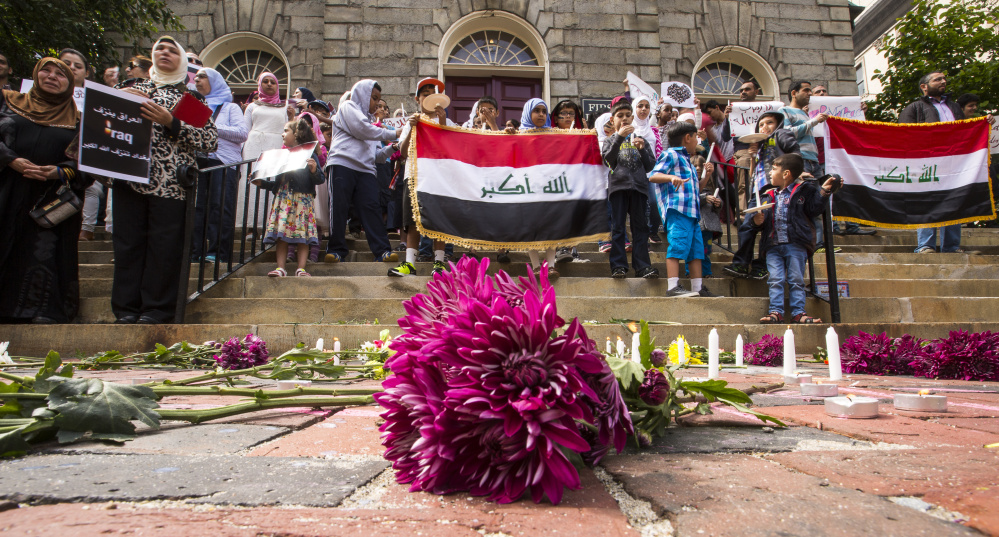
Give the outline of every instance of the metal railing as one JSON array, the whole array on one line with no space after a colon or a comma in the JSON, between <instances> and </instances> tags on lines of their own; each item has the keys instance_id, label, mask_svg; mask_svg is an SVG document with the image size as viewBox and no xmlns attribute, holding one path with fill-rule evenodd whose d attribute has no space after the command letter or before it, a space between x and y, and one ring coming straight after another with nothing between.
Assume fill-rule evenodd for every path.
<instances>
[{"instance_id":1,"label":"metal railing","mask_svg":"<svg viewBox=\"0 0 999 537\"><path fill-rule=\"evenodd\" d=\"M185 239L182 259L190 261L192 240L200 240L202 253L197 260L197 286L189 293L192 261L182 263L179 276L178 299L174 322L183 323L188 304L269 249L263 242L266 220L270 205L270 192L255 187L249 182L250 166L257 159L250 159L239 162L199 169L198 182L218 180L211 172L226 169L235 169L239 179L246 178L243 194L242 226L238 226L238 211L233 209L233 222L223 222L226 201L225 174L222 175L221 196L218 205L220 211L214 215L210 209L213 202L212 195L213 189L211 184L205 189L204 210L201 237L194 237L196 205L203 203L197 197L197 185L187 190L184 232ZM214 239L216 257L214 262L207 261L209 238L208 230L211 220L219 221ZM222 240L227 223L234 227L233 244L222 246ZM233 249L224 262L218 257L229 248ZM207 264L213 265L206 275ZM238 254L235 244L239 240ZM263 205L259 202L263 194Z\"/></svg>"},{"instance_id":2,"label":"metal railing","mask_svg":"<svg viewBox=\"0 0 999 537\"><path fill-rule=\"evenodd\" d=\"M822 217L822 233L825 249L828 295L819 293L815 278L814 261L814 255L808 257L809 295L828 303L830 308L830 323L841 323L841 314L839 300L839 291L836 273L834 250L835 248L831 209L831 204L826 200ZM738 229L741 224L741 218L738 225L732 226L734 221L738 218L738 206L734 212L731 203L734 198L737 204L738 191L733 194L730 190L734 186L726 181L724 185L725 189L722 193L722 209L725 216L725 236L727 247L721 243L721 237L713 243L720 248L734 254L738 246ZM745 167L722 162L709 161L713 164L730 167L736 169L750 170ZM733 249L732 240L733 226L736 231L736 249Z\"/></svg>"}]
</instances>

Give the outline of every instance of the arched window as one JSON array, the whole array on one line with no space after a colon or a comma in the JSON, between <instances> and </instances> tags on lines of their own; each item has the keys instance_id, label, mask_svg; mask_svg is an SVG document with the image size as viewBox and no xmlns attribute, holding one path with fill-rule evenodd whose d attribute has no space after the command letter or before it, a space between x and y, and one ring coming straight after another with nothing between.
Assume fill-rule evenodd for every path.
<instances>
[{"instance_id":1,"label":"arched window","mask_svg":"<svg viewBox=\"0 0 999 537\"><path fill-rule=\"evenodd\" d=\"M451 51L447 60L448 64L507 66L539 66L536 56L529 46L520 39L508 33L497 30L484 30L469 35L460 41Z\"/></svg>"},{"instance_id":2,"label":"arched window","mask_svg":"<svg viewBox=\"0 0 999 537\"><path fill-rule=\"evenodd\" d=\"M739 87L754 77L750 72L741 66L730 62L717 62L706 65L693 76L693 88L696 93L725 94L737 95Z\"/></svg>"},{"instance_id":3,"label":"arched window","mask_svg":"<svg viewBox=\"0 0 999 537\"><path fill-rule=\"evenodd\" d=\"M702 100L706 98L723 99L739 97L738 88L751 79L755 79L761 88L758 100L771 100L779 97L779 87L775 73L763 57L747 48L736 46L726 46L714 49L703 56L695 65L691 79L692 87Z\"/></svg>"},{"instance_id":4,"label":"arched window","mask_svg":"<svg viewBox=\"0 0 999 537\"><path fill-rule=\"evenodd\" d=\"M216 66L216 70L225 78L227 84L234 88L249 85L256 87L259 76L265 72L270 72L278 78L280 86L288 86L288 70L284 62L267 52L256 50L243 50L232 54L225 58Z\"/></svg>"}]
</instances>

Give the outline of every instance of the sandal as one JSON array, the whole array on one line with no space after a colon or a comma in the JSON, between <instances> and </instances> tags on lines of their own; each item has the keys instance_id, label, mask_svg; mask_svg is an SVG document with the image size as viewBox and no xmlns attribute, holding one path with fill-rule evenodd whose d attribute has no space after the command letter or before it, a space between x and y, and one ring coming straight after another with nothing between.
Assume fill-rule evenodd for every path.
<instances>
[{"instance_id":1,"label":"sandal","mask_svg":"<svg viewBox=\"0 0 999 537\"><path fill-rule=\"evenodd\" d=\"M311 274L310 274L303 269L299 268L300 269L296 269L295 276L298 277L311 277Z\"/></svg>"},{"instance_id":2,"label":"sandal","mask_svg":"<svg viewBox=\"0 0 999 537\"><path fill-rule=\"evenodd\" d=\"M766 316L762 318L758 321L762 324L779 324L784 322L783 315L778 312L771 312Z\"/></svg>"},{"instance_id":3,"label":"sandal","mask_svg":"<svg viewBox=\"0 0 999 537\"><path fill-rule=\"evenodd\" d=\"M821 319L807 316L804 312L793 317L792 322L798 324L820 324L822 323Z\"/></svg>"},{"instance_id":4,"label":"sandal","mask_svg":"<svg viewBox=\"0 0 999 537\"><path fill-rule=\"evenodd\" d=\"M270 271L267 275L270 277L283 277L287 276L287 271L283 268L277 268L277 269Z\"/></svg>"}]
</instances>

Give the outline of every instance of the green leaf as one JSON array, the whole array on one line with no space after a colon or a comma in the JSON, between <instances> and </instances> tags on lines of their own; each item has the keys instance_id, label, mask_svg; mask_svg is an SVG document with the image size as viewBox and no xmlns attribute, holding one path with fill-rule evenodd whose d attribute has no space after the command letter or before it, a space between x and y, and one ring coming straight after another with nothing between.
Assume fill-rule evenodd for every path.
<instances>
[{"instance_id":1,"label":"green leaf","mask_svg":"<svg viewBox=\"0 0 999 537\"><path fill-rule=\"evenodd\" d=\"M688 393L695 393L703 395L710 402L723 399L740 403L752 403L751 398L745 393L736 389L727 387L727 382L719 379L699 382L680 382L680 388Z\"/></svg>"},{"instance_id":2,"label":"green leaf","mask_svg":"<svg viewBox=\"0 0 999 537\"><path fill-rule=\"evenodd\" d=\"M310 367L314 373L319 374L325 377L336 379L340 378L346 371L345 366L323 365L314 365Z\"/></svg>"},{"instance_id":3,"label":"green leaf","mask_svg":"<svg viewBox=\"0 0 999 537\"><path fill-rule=\"evenodd\" d=\"M3 405L0 405L0 417L10 414L20 416L23 409L21 403L16 399L11 399L3 401ZM0 393L17 393L21 387L21 384L14 382L7 384L0 381Z\"/></svg>"},{"instance_id":4,"label":"green leaf","mask_svg":"<svg viewBox=\"0 0 999 537\"><path fill-rule=\"evenodd\" d=\"M23 427L0 434L0 457L10 457L19 456L25 454L29 446L22 436L21 432Z\"/></svg>"},{"instance_id":5,"label":"green leaf","mask_svg":"<svg viewBox=\"0 0 999 537\"><path fill-rule=\"evenodd\" d=\"M134 436L135 427L130 421L137 420L153 428L159 428L159 416L154 409L158 407L153 390L144 386L131 386L104 382L99 379L66 379L49 392L49 409L58 413L54 423L63 431L91 432L98 436L107 435L115 435Z\"/></svg>"},{"instance_id":6,"label":"green leaf","mask_svg":"<svg viewBox=\"0 0 999 537\"><path fill-rule=\"evenodd\" d=\"M711 407L709 403L699 403L694 410L697 414L703 415L712 414Z\"/></svg>"},{"instance_id":7,"label":"green leaf","mask_svg":"<svg viewBox=\"0 0 999 537\"><path fill-rule=\"evenodd\" d=\"M329 358L322 350L316 349L307 349L303 343L299 343L296 347L284 353L275 359L277 361L292 361L298 363L305 363L311 361L324 361Z\"/></svg>"},{"instance_id":8,"label":"green leaf","mask_svg":"<svg viewBox=\"0 0 999 537\"><path fill-rule=\"evenodd\" d=\"M39 369L35 376L36 381L39 380L44 380L56 374L60 365L62 364L59 353L50 350L45 359L43 367Z\"/></svg>"},{"instance_id":9,"label":"green leaf","mask_svg":"<svg viewBox=\"0 0 999 537\"><path fill-rule=\"evenodd\" d=\"M610 368L615 375L623 390L626 391L630 390L633 385L637 388L644 379L645 371L639 363L634 362L613 357L607 357L606 360Z\"/></svg>"},{"instance_id":10,"label":"green leaf","mask_svg":"<svg viewBox=\"0 0 999 537\"><path fill-rule=\"evenodd\" d=\"M642 366L647 370L652 368L651 353L655 347L655 339L650 337L649 325L647 321L641 319L640 323L639 346L639 351Z\"/></svg>"}]
</instances>

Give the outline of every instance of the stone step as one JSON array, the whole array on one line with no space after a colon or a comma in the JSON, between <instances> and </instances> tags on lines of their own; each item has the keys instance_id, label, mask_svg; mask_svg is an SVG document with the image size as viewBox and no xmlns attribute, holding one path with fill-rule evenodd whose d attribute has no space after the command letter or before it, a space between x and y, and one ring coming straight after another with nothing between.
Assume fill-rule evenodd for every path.
<instances>
[{"instance_id":1,"label":"stone step","mask_svg":"<svg viewBox=\"0 0 999 537\"><path fill-rule=\"evenodd\" d=\"M58 351L64 360L71 360L80 355L87 356L105 351L116 350L123 353L150 352L157 342L168 345L182 341L199 343L210 340L221 340L253 333L264 339L272 356L280 354L302 341L312 346L320 336L325 340L325 347L332 348L334 336L341 340L343 349L356 349L363 342L376 339L384 328L395 337L402 333L397 325L283 324L192 324L141 326L64 324L60 325L0 325L0 341L10 341L10 355L42 357L50 350ZM691 343L706 346L709 332L713 328L718 329L721 349L733 350L736 337L741 334L746 344L758 341L764 334L781 335L788 326L751 324L722 324L650 325L650 331L658 346L664 346L681 334ZM926 323L844 323L835 326L841 342L860 331L877 334L887 332L892 338L908 334L927 339L947 336L950 330L962 329L972 331L999 330L999 323L960 323L932 322ZM813 353L818 346L825 347L825 334L829 324L815 325L792 325L798 355ZM603 350L609 337L615 343L617 337L623 338L630 350L631 332L621 324L585 325L588 336Z\"/></svg>"},{"instance_id":2,"label":"stone step","mask_svg":"<svg viewBox=\"0 0 999 537\"><path fill-rule=\"evenodd\" d=\"M849 297L999 297L999 280L991 279L959 279L951 280L939 278L921 279L863 279L841 276L837 273L839 281L849 283ZM767 296L767 282L740 278L731 280L731 289L727 296ZM816 281L825 282L816 274ZM806 286L808 281L806 274Z\"/></svg>"},{"instance_id":3,"label":"stone step","mask_svg":"<svg viewBox=\"0 0 999 537\"><path fill-rule=\"evenodd\" d=\"M245 296L244 286L245 282L244 278L232 277L223 279L215 285L206 290L202 296L220 298L236 298ZM113 278L80 278L80 297L110 297L112 289ZM188 293L194 293L198 285L198 281L195 277L189 280ZM206 286L212 281L209 273L205 281Z\"/></svg>"},{"instance_id":4,"label":"stone step","mask_svg":"<svg viewBox=\"0 0 999 537\"><path fill-rule=\"evenodd\" d=\"M891 265L877 264L843 263L837 259L836 270L838 279L879 279L883 280L910 279L984 279L999 278L999 266L992 265L926 264L895 264ZM815 267L816 277L826 277L826 267L824 263L817 263Z\"/></svg>"}]
</instances>

